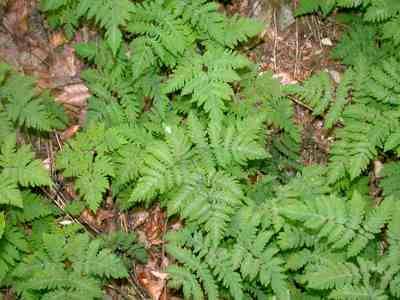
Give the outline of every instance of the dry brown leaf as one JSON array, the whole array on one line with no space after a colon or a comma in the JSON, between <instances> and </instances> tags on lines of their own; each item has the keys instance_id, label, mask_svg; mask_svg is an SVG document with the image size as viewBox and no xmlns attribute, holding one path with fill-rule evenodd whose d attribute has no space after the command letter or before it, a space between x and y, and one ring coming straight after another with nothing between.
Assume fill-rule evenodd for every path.
<instances>
[{"instance_id":1,"label":"dry brown leaf","mask_svg":"<svg viewBox=\"0 0 400 300\"><path fill-rule=\"evenodd\" d=\"M43 160L42 163L44 168L48 171L50 171L51 170L52 162L51 158L47 158Z\"/></svg>"},{"instance_id":2,"label":"dry brown leaf","mask_svg":"<svg viewBox=\"0 0 400 300\"><path fill-rule=\"evenodd\" d=\"M149 212L144 209L140 209L131 214L130 221L130 226L133 230L142 225L143 225L149 216L150 215Z\"/></svg>"},{"instance_id":3,"label":"dry brown leaf","mask_svg":"<svg viewBox=\"0 0 400 300\"><path fill-rule=\"evenodd\" d=\"M11 32L17 36L23 36L28 30L28 22L29 6L26 0L12 0L14 1L9 1L9 3L6 16L4 18L3 23L6 28Z\"/></svg>"},{"instance_id":4,"label":"dry brown leaf","mask_svg":"<svg viewBox=\"0 0 400 300\"><path fill-rule=\"evenodd\" d=\"M136 272L139 283L145 288L148 294L153 300L157 300L161 299L162 294L165 289L166 283L166 277L165 273L153 270L147 266L136 266Z\"/></svg>"},{"instance_id":5,"label":"dry brown leaf","mask_svg":"<svg viewBox=\"0 0 400 300\"><path fill-rule=\"evenodd\" d=\"M102 226L103 222L110 219L114 218L115 214L113 211L109 210L101 209L101 208L97 210L96 215L96 222L98 226Z\"/></svg>"},{"instance_id":6,"label":"dry brown leaf","mask_svg":"<svg viewBox=\"0 0 400 300\"><path fill-rule=\"evenodd\" d=\"M97 223L95 214L89 209L84 209L86 210L83 210L80 216L80 218L83 222L92 226L96 228L97 228L96 223Z\"/></svg>"},{"instance_id":7,"label":"dry brown leaf","mask_svg":"<svg viewBox=\"0 0 400 300\"><path fill-rule=\"evenodd\" d=\"M162 238L165 230L166 220L166 216L164 211L158 205L150 212L150 216L147 219L144 225L144 231L149 244L152 245L158 245L163 243Z\"/></svg>"},{"instance_id":8,"label":"dry brown leaf","mask_svg":"<svg viewBox=\"0 0 400 300\"><path fill-rule=\"evenodd\" d=\"M54 32L50 37L50 44L52 48L56 48L64 44L67 40L63 32Z\"/></svg>"},{"instance_id":9,"label":"dry brown leaf","mask_svg":"<svg viewBox=\"0 0 400 300\"><path fill-rule=\"evenodd\" d=\"M69 139L74 136L77 131L79 130L80 126L81 125L72 125L64 131L61 135L61 139L64 141Z\"/></svg>"},{"instance_id":10,"label":"dry brown leaf","mask_svg":"<svg viewBox=\"0 0 400 300\"><path fill-rule=\"evenodd\" d=\"M115 216L114 212L113 212L109 210L105 210L100 208L96 212L96 213L92 212L90 209L86 209L81 213L80 218L81 220L92 227L96 228L103 231L103 227L105 226L104 221L111 219Z\"/></svg>"},{"instance_id":11,"label":"dry brown leaf","mask_svg":"<svg viewBox=\"0 0 400 300\"><path fill-rule=\"evenodd\" d=\"M65 45L60 53L58 53L55 55L53 63L51 67L50 73L52 77L57 78L70 77L74 77L78 75L82 67L82 63L76 57L74 48L70 46Z\"/></svg>"},{"instance_id":12,"label":"dry brown leaf","mask_svg":"<svg viewBox=\"0 0 400 300\"><path fill-rule=\"evenodd\" d=\"M62 104L68 104L74 106L81 107L85 107L86 105L86 100L91 96L88 89L84 84L80 83L81 84L74 84L66 86L65 86L60 94L56 96L56 101Z\"/></svg>"}]
</instances>

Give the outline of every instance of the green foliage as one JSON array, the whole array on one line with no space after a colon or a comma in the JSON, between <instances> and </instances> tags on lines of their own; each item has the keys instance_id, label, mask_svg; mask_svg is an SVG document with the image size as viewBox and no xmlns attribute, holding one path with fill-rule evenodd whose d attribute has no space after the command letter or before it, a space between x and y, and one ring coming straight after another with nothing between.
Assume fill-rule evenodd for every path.
<instances>
[{"instance_id":1,"label":"green foliage","mask_svg":"<svg viewBox=\"0 0 400 300\"><path fill-rule=\"evenodd\" d=\"M0 204L6 204L21 207L23 206L23 202L20 187L32 187L46 185L50 185L51 181L47 172L44 168L40 160L35 159L34 155L29 146L23 145L17 148L16 144L15 135L8 135L0 145L0 176L1 180L0 187Z\"/></svg>"},{"instance_id":2,"label":"green foliage","mask_svg":"<svg viewBox=\"0 0 400 300\"><path fill-rule=\"evenodd\" d=\"M182 59L182 63L178 65L171 79L166 83L165 90L166 93L176 92L181 90L181 96L191 96L190 101L197 104L197 106L203 107L206 112L210 114L210 118L216 120L220 118L222 114L226 109L225 101L231 100L234 94L232 86L229 84L240 79L239 75L237 74L236 70L248 66L249 62L244 57L219 48L211 48L202 55L189 52L187 56Z\"/></svg>"},{"instance_id":3,"label":"green foliage","mask_svg":"<svg viewBox=\"0 0 400 300\"><path fill-rule=\"evenodd\" d=\"M400 169L400 163L398 162L393 162L385 164L381 175L383 178L380 180L379 184L383 191L384 196L387 197L393 196L393 198L398 199L400 199L400 187L398 183L399 183Z\"/></svg>"},{"instance_id":4,"label":"green foliage","mask_svg":"<svg viewBox=\"0 0 400 300\"><path fill-rule=\"evenodd\" d=\"M5 228L5 220L4 213L1 213L0 216L0 239L3 236Z\"/></svg>"},{"instance_id":5,"label":"green foliage","mask_svg":"<svg viewBox=\"0 0 400 300\"><path fill-rule=\"evenodd\" d=\"M119 131L113 128L107 130L103 124L94 125L88 129L85 133L81 133L63 149L57 161L58 168L64 169L65 176L77 178L76 183L76 187L88 205L90 209L95 210L98 208L102 200L102 196L109 186L109 177L115 176L113 163L110 156L112 152L122 146L126 141Z\"/></svg>"},{"instance_id":6,"label":"green foliage","mask_svg":"<svg viewBox=\"0 0 400 300\"><path fill-rule=\"evenodd\" d=\"M369 23L376 23L375 28L378 28L381 32L382 38L391 40L397 45L400 41L400 37L398 28L399 20L400 4L395 0L381 0L377 1L371 0L329 0L325 1L313 0L301 0L296 12L298 16L301 15L321 11L326 16L332 12L336 8L344 10L354 8L358 8L358 11L364 14L362 20ZM354 53L351 54L353 57Z\"/></svg>"},{"instance_id":7,"label":"green foliage","mask_svg":"<svg viewBox=\"0 0 400 300\"><path fill-rule=\"evenodd\" d=\"M52 26L63 27L70 36L86 20L104 32L96 41L76 45L76 52L91 66L81 74L92 94L89 100L84 128L73 138L66 141L55 162L56 170L73 183L79 195L67 208L67 212L78 214L87 206L94 212L101 207L105 198L110 197L123 209L160 202L170 216L183 220L183 228L168 233L165 248L172 262L166 269L170 287L181 290L185 299L400 299L400 208L399 204L400 106L398 40L399 3L393 0L304 0L299 2L298 15L321 11L325 16L337 9L339 13L356 12L351 18L350 28L331 55L348 67L338 83L333 83L328 72L319 73L300 84L282 87L270 72L259 74L258 68L234 48L263 30L259 23L235 16L229 17L220 12L217 4L206 0L184 1L177 0L115 1L41 0L41 6ZM92 240L78 228L60 228L54 221L59 212L37 193L37 187L52 184L28 146L15 143L15 137L5 134L17 128L21 132L49 131L58 128L41 95L33 90L33 81L13 72L5 65L0 65L1 103L0 134L0 278L3 286L12 287L22 299L98 299L104 296L101 288L108 280L125 278L132 260L145 261L145 252L131 233L116 232ZM294 122L296 98L312 109L313 115L321 119L332 138L327 164L304 167L301 163L302 129ZM371 177L373 161L383 161L383 172ZM15 91L17 84L23 87L23 94Z\"/></svg>"},{"instance_id":8,"label":"green foliage","mask_svg":"<svg viewBox=\"0 0 400 300\"><path fill-rule=\"evenodd\" d=\"M31 129L43 131L48 131L62 128L66 122L66 118L61 107L56 104L48 92L39 92L35 87L35 79L22 75L15 72L6 64L0 62L0 140L8 134L12 132L17 126L23 129Z\"/></svg>"},{"instance_id":9,"label":"green foliage","mask_svg":"<svg viewBox=\"0 0 400 300\"><path fill-rule=\"evenodd\" d=\"M13 272L12 277L15 282L15 291L24 298L31 297L37 299L60 299L66 296L73 299L98 299L104 297L101 288L102 279L109 278L125 278L128 274L121 260L107 249L102 249L100 240L91 240L87 234L75 234L71 237L61 233L57 234L43 234L42 247L36 250L30 255L26 256Z\"/></svg>"},{"instance_id":10,"label":"green foliage","mask_svg":"<svg viewBox=\"0 0 400 300\"><path fill-rule=\"evenodd\" d=\"M288 86L285 93L298 95L302 101L313 109L313 116L324 116L325 123L325 127L329 129L333 127L341 118L342 113L345 106L349 101L349 93L352 87L353 78L355 75L354 71L350 68L343 75L339 84L336 89L336 93L334 93L334 89L329 74L325 72L318 73L307 80L301 85Z\"/></svg>"},{"instance_id":11,"label":"green foliage","mask_svg":"<svg viewBox=\"0 0 400 300\"><path fill-rule=\"evenodd\" d=\"M128 232L117 231L112 233L104 234L102 237L104 243L104 247L122 256L123 261L128 268L132 261L132 260L136 260L144 264L147 260L147 253L145 249L142 245L138 243L138 239L136 235L132 233Z\"/></svg>"}]
</instances>

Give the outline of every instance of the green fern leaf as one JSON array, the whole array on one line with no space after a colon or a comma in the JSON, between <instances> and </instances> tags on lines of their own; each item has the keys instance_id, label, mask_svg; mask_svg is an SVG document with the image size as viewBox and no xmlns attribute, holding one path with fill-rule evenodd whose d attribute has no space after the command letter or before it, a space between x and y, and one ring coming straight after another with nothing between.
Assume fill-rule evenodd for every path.
<instances>
[{"instance_id":1,"label":"green fern leaf","mask_svg":"<svg viewBox=\"0 0 400 300\"><path fill-rule=\"evenodd\" d=\"M10 122L17 126L45 131L49 131L55 128L63 128L66 122L66 118L61 108L54 103L54 101L47 92L39 93L35 88L36 83L34 79L29 77L18 74L13 72L9 69L6 70L10 71L3 75L5 78L1 84L0 97L0 112L4 106L5 115Z\"/></svg>"},{"instance_id":2,"label":"green fern leaf","mask_svg":"<svg viewBox=\"0 0 400 300\"><path fill-rule=\"evenodd\" d=\"M275 294L281 299L287 299L290 294L286 278L287 277L284 273L284 266L283 268L284 260L274 255L279 251L273 248L268 248L263 255L263 259L264 263L260 268L260 273L259 275L261 283L266 287L270 285Z\"/></svg>"},{"instance_id":3,"label":"green fern leaf","mask_svg":"<svg viewBox=\"0 0 400 300\"><path fill-rule=\"evenodd\" d=\"M400 197L400 188L399 184L400 180L400 163L396 162L390 162L392 163L385 164L381 175L383 177L382 178L379 182L380 187L383 189L383 194L387 197L393 196L394 198L399 199Z\"/></svg>"},{"instance_id":4,"label":"green fern leaf","mask_svg":"<svg viewBox=\"0 0 400 300\"><path fill-rule=\"evenodd\" d=\"M1 239L4 233L6 224L5 221L5 219L4 212L1 212L0 215L0 239Z\"/></svg>"},{"instance_id":5,"label":"green fern leaf","mask_svg":"<svg viewBox=\"0 0 400 300\"><path fill-rule=\"evenodd\" d=\"M133 10L133 4L128 0L122 0L117 2L106 0L99 1L86 0L78 2L77 13L80 16L85 16L89 19L94 19L100 26L106 30L105 35L108 43L115 57L122 43L122 35L120 27L125 25L130 16L130 14Z\"/></svg>"},{"instance_id":6,"label":"green fern leaf","mask_svg":"<svg viewBox=\"0 0 400 300\"><path fill-rule=\"evenodd\" d=\"M169 244L165 247L169 254L176 258L180 263L182 263L192 271L196 273L198 278L200 279L207 294L209 299L218 300L218 290L212 274L206 265L205 265L196 257L192 255L189 251L185 249L179 248L171 244Z\"/></svg>"},{"instance_id":7,"label":"green fern leaf","mask_svg":"<svg viewBox=\"0 0 400 300\"><path fill-rule=\"evenodd\" d=\"M358 268L354 265L350 263L341 263L330 261L326 264L323 264L315 267L314 271L305 274L304 277L307 281L310 288L316 289L320 289L341 288L351 283L357 284L360 280L360 276Z\"/></svg>"},{"instance_id":8,"label":"green fern leaf","mask_svg":"<svg viewBox=\"0 0 400 300\"><path fill-rule=\"evenodd\" d=\"M20 185L26 187L31 186L50 185L51 183L48 173L44 168L42 163L38 160L34 159L34 154L27 145L23 145L17 149L15 145L15 135L11 135L6 138L1 148L0 157L0 167L3 168L0 175L4 178L8 178L4 183L12 188L9 179ZM15 196L17 191L13 190L12 194Z\"/></svg>"},{"instance_id":9,"label":"green fern leaf","mask_svg":"<svg viewBox=\"0 0 400 300\"><path fill-rule=\"evenodd\" d=\"M108 176L114 176L113 167L109 159L105 158L97 158L94 162L90 169L79 177L76 181L75 185L76 189L80 192L88 204L91 210L96 211L102 201L103 195L109 186Z\"/></svg>"},{"instance_id":10,"label":"green fern leaf","mask_svg":"<svg viewBox=\"0 0 400 300\"><path fill-rule=\"evenodd\" d=\"M54 207L50 203L48 200L29 192L23 192L22 195L23 203L23 207L22 211L18 211L16 214L19 221L24 222L28 222L48 216L53 215L56 211Z\"/></svg>"},{"instance_id":11,"label":"green fern leaf","mask_svg":"<svg viewBox=\"0 0 400 300\"><path fill-rule=\"evenodd\" d=\"M128 273L126 269L121 260L107 249L100 250L100 240L96 240L91 242L88 248L87 253L87 259L86 264L90 273L96 275L103 277L114 278L124 278L128 276Z\"/></svg>"},{"instance_id":12,"label":"green fern leaf","mask_svg":"<svg viewBox=\"0 0 400 300\"><path fill-rule=\"evenodd\" d=\"M23 207L23 202L21 194L19 189L17 185L14 180L1 174L0 175L0 204L4 204L11 205L18 207Z\"/></svg>"},{"instance_id":13,"label":"green fern leaf","mask_svg":"<svg viewBox=\"0 0 400 300\"><path fill-rule=\"evenodd\" d=\"M371 287L358 286L350 285L344 285L346 286L336 289L330 293L329 297L330 299L351 300L373 299L382 300L387 300L388 298L382 290L377 290Z\"/></svg>"},{"instance_id":14,"label":"green fern leaf","mask_svg":"<svg viewBox=\"0 0 400 300\"><path fill-rule=\"evenodd\" d=\"M169 286L176 288L182 286L183 293L185 298L188 299L190 298L194 300L203 300L204 296L201 287L197 281L197 280L193 274L184 268L174 265L170 265L166 270L171 277L172 278L169 282Z\"/></svg>"}]
</instances>

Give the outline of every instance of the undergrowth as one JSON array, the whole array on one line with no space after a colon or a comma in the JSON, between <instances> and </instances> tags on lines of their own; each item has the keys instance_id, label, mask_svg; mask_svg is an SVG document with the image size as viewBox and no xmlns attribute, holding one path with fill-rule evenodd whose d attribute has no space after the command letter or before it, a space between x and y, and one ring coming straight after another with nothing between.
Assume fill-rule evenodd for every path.
<instances>
[{"instance_id":1,"label":"undergrowth","mask_svg":"<svg viewBox=\"0 0 400 300\"><path fill-rule=\"evenodd\" d=\"M320 13L327 15L335 9L350 26L331 55L347 66L338 86L322 71L299 85L281 86L268 71L260 75L258 67L236 48L263 30L263 25L255 21L235 16L229 18L220 12L217 4L209 1L149 0L140 2L101 0L41 0L41 8L53 28L61 28L71 35L83 24L96 26L103 35L88 43L76 45L76 53L91 66L81 74L92 94L84 127L75 137L67 141L57 156L55 167L66 178L73 181L78 195L74 201L96 212L108 195L114 197L121 211L160 202L170 217L178 217L184 221L184 228L167 234L166 250L173 260L167 269L170 287L190 299L400 299L400 208L399 204L400 152L400 58L398 54L400 7L396 1L348 0L327 1L301 0L297 14ZM68 121L61 108L54 104L49 93L36 91L33 79L16 73L7 64L0 64L0 286L11 288L22 299L98 299L103 297L102 287L108 280L127 278L130 259L145 256L135 241L122 233L104 238L90 237L79 225L59 226L56 219L63 214L39 191L52 186L52 179L25 140L27 136L47 136L51 131L63 128ZM293 122L294 106L291 97L296 97L312 108L314 116L322 118L334 138L327 165L303 166L300 157L302 129ZM380 189L378 196L372 197L371 188ZM372 168L378 162L383 165L382 171Z\"/></svg>"}]
</instances>

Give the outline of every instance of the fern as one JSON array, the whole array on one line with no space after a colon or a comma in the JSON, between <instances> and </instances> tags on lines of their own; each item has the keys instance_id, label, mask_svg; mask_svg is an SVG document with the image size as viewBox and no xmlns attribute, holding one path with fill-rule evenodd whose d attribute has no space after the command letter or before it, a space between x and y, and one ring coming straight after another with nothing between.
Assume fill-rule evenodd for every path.
<instances>
[{"instance_id":1,"label":"fern","mask_svg":"<svg viewBox=\"0 0 400 300\"><path fill-rule=\"evenodd\" d=\"M108 178L115 176L111 154L120 147L126 143L126 139L114 128L106 129L103 123L98 125L92 125L87 132L79 134L75 140L61 152L57 160L59 169L65 169L65 175L71 177L77 177L76 186L88 204L90 209L95 211L99 206L102 200L103 195L109 186L109 182Z\"/></svg>"},{"instance_id":2,"label":"fern","mask_svg":"<svg viewBox=\"0 0 400 300\"><path fill-rule=\"evenodd\" d=\"M35 89L35 79L15 73L10 67L0 62L0 111L1 119L0 123L1 133L0 138L2 138L8 133L12 132L10 127L20 127L26 129L34 129L44 131L48 131L63 128L66 122L66 118L61 107L55 104L48 92L40 92Z\"/></svg>"},{"instance_id":3,"label":"fern","mask_svg":"<svg viewBox=\"0 0 400 300\"><path fill-rule=\"evenodd\" d=\"M267 153L260 144L260 130L262 123L258 120L237 120L233 123L228 117L221 123L212 123L207 133L199 120L192 116L189 122L188 134L176 127L167 126L165 141L155 141L154 144L150 143L143 159L143 166L139 172L141 176L133 192L129 202L149 200L155 197L157 193L166 193L177 187L185 184L186 194L196 186L202 186L201 181L207 182L214 177L214 170L217 166L228 169L234 163L245 165L248 160L261 159L267 157ZM206 157L201 153L208 148L211 155ZM210 174L204 173L200 168L205 168ZM221 127L223 123L227 127Z\"/></svg>"},{"instance_id":4,"label":"fern","mask_svg":"<svg viewBox=\"0 0 400 300\"><path fill-rule=\"evenodd\" d=\"M2 179L0 185L1 189L0 194L0 204L6 204L21 207L23 206L23 200L19 187L32 187L44 185L50 185L51 181L47 172L40 161L34 158L34 154L26 144L18 148L16 146L15 135L9 135L0 146L0 178Z\"/></svg>"},{"instance_id":5,"label":"fern","mask_svg":"<svg viewBox=\"0 0 400 300\"><path fill-rule=\"evenodd\" d=\"M11 270L16 267L17 263L20 261L23 254L29 251L29 246L23 233L20 229L16 227L6 223L3 228L3 234L0 240L0 283L2 283L7 279L9 279L8 276Z\"/></svg>"},{"instance_id":6,"label":"fern","mask_svg":"<svg viewBox=\"0 0 400 300\"><path fill-rule=\"evenodd\" d=\"M33 296L41 291L43 299L55 299L63 295L67 295L75 299L97 299L102 297L101 284L101 278L122 278L127 276L127 272L119 258L106 249L101 249L99 240L90 241L88 235L84 234L77 234L70 238L62 234L44 234L42 248L38 249L32 254L24 258L24 261L20 263L14 271L12 275L17 282L15 285L16 292L24 297ZM68 265L63 264L67 259L71 263Z\"/></svg>"},{"instance_id":7,"label":"fern","mask_svg":"<svg viewBox=\"0 0 400 300\"><path fill-rule=\"evenodd\" d=\"M124 0L116 2L107 0L101 1L84 0L79 2L77 9L78 16L84 16L89 19L93 18L100 26L105 29L105 37L114 55L115 56L120 47L122 40L122 33L120 27L124 25L130 17L129 15L133 10L133 4L128 0Z\"/></svg>"},{"instance_id":8,"label":"fern","mask_svg":"<svg viewBox=\"0 0 400 300\"><path fill-rule=\"evenodd\" d=\"M333 88L329 74L325 71L311 77L310 79L306 80L302 86L288 86L285 92L291 94L296 94L307 104L313 109L313 116L321 116L325 115L325 128L332 128L336 122L340 120L345 106L348 102L349 91L353 82L354 73L352 69L348 69L343 76L335 94Z\"/></svg>"},{"instance_id":9,"label":"fern","mask_svg":"<svg viewBox=\"0 0 400 300\"><path fill-rule=\"evenodd\" d=\"M171 262L167 269L170 287L182 290L185 299L394 299L400 298L399 225L399 206L396 201L397 162L400 151L399 84L399 64L397 51L399 6L392 0L302 0L297 13L322 12L325 17L333 11L352 12L350 29L332 55L349 67L336 87L327 73L319 73L303 84L281 87L269 72L258 74L258 67L233 49L261 31L260 24L237 16L229 17L221 13L217 4L206 0L185 1L171 0L122 1L116 4L111 1L42 0L42 7L52 24L72 34L81 21L91 21L104 31L104 40L76 45L76 51L92 68L82 74L93 96L89 100L87 124L76 137L67 141L56 161L56 168L75 184L79 196L72 203L84 203L94 210L100 207L105 196L111 196L124 208L159 201L170 217L179 217L185 222L182 229L168 234L166 249ZM54 214L43 199L27 190L44 182L35 182L9 170L0 187L6 192L0 216L0 243L7 251L0 252L0 261L5 267L3 276L22 298L71 299L102 298L101 286L109 279L127 276L121 261L111 251L121 252L127 264L140 253L132 237L119 233L105 237L103 243L71 229L67 235L54 223ZM303 167L301 163L301 128L294 123L294 106L291 97L298 97L313 109L314 116L323 119L333 138L327 165ZM385 161L379 184L384 192L377 205L369 194L371 163L375 160ZM21 161L28 170L33 158L23 146L16 147L7 145L7 163L14 170L15 160ZM26 124L10 117L6 99L2 103L0 127L8 132ZM17 237L19 228L30 228L24 240L28 246L19 248L8 240L8 231ZM0 66L0 83L5 84L15 74ZM12 271L22 258L22 263Z\"/></svg>"},{"instance_id":10,"label":"fern","mask_svg":"<svg viewBox=\"0 0 400 300\"><path fill-rule=\"evenodd\" d=\"M381 228L390 220L391 216L390 208L391 202L388 200L381 206L364 216L365 212L365 203L359 194L355 193L350 201L346 202L339 198L333 197L326 197L313 201L308 200L306 204L299 202L284 207L280 212L286 217L303 222L303 225L311 230L315 230L319 239L324 239L334 248L339 249L347 247L347 255L350 257L357 255L367 245L368 241L373 239L375 234L379 233Z\"/></svg>"},{"instance_id":11,"label":"fern","mask_svg":"<svg viewBox=\"0 0 400 300\"><path fill-rule=\"evenodd\" d=\"M210 119L219 120L226 109L225 101L231 101L234 94L231 83L240 79L239 75L237 74L236 70L248 66L249 62L244 57L222 49L223 48L209 48L202 56L194 53L189 53L178 66L171 79L166 83L165 88L166 93L176 92L181 90L181 96L191 96L190 101L200 107L203 107L206 112L210 114Z\"/></svg>"},{"instance_id":12,"label":"fern","mask_svg":"<svg viewBox=\"0 0 400 300\"><path fill-rule=\"evenodd\" d=\"M380 181L380 186L383 190L384 197L388 197L392 196L397 199L400 195L400 189L398 184L400 177L399 179L400 173L400 167L398 162L390 162L392 163L385 164L384 167L382 174L381 174L383 178Z\"/></svg>"},{"instance_id":13,"label":"fern","mask_svg":"<svg viewBox=\"0 0 400 300\"><path fill-rule=\"evenodd\" d=\"M218 290L212 275L207 265L206 265L188 251L184 249L178 248L171 245L167 245L167 251L172 255L180 262L189 268L193 272L195 272L198 278L202 283L209 299L218 299ZM200 292L196 288L196 294Z\"/></svg>"},{"instance_id":14,"label":"fern","mask_svg":"<svg viewBox=\"0 0 400 300\"><path fill-rule=\"evenodd\" d=\"M3 211L0 215L0 240L3 235L5 230L5 219Z\"/></svg>"}]
</instances>

